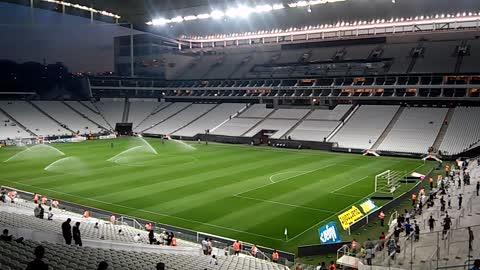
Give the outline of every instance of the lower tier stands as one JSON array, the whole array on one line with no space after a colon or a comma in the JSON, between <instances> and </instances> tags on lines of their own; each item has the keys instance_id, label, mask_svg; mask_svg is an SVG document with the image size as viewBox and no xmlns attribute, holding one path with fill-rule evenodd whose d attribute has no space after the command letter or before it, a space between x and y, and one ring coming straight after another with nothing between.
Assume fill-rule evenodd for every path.
<instances>
[{"instance_id":1,"label":"lower tier stands","mask_svg":"<svg viewBox=\"0 0 480 270\"><path fill-rule=\"evenodd\" d=\"M333 121L311 120L305 120L300 124L288 135L292 140L313 141L324 141L328 135L341 123L338 121Z\"/></svg>"},{"instance_id":2,"label":"lower tier stands","mask_svg":"<svg viewBox=\"0 0 480 270\"><path fill-rule=\"evenodd\" d=\"M225 121L229 120L232 116L238 112L247 105L246 104L238 103L224 103L219 105L215 108L192 123L173 134L175 135L182 136L194 136L198 134L203 134L207 129L209 130L214 128L221 124Z\"/></svg>"},{"instance_id":3,"label":"lower tier stands","mask_svg":"<svg viewBox=\"0 0 480 270\"><path fill-rule=\"evenodd\" d=\"M139 132L145 132L150 133L149 129L162 122L168 119L182 110L191 105L191 103L182 102L172 103L166 103L163 107L154 112L150 115L141 123L138 126L134 127L134 131Z\"/></svg>"},{"instance_id":4,"label":"lower tier stands","mask_svg":"<svg viewBox=\"0 0 480 270\"><path fill-rule=\"evenodd\" d=\"M400 106L392 105L362 105L340 130L330 141L333 142L337 142L339 147L359 149L367 149L371 147L381 135L398 110Z\"/></svg>"},{"instance_id":5,"label":"lower tier stands","mask_svg":"<svg viewBox=\"0 0 480 270\"><path fill-rule=\"evenodd\" d=\"M25 138L34 137L26 131L21 127L19 126L13 121L8 117L5 115L0 111L0 140L20 138Z\"/></svg>"},{"instance_id":6,"label":"lower tier stands","mask_svg":"<svg viewBox=\"0 0 480 270\"><path fill-rule=\"evenodd\" d=\"M448 110L447 108L405 108L396 123L390 131L387 136L378 148L378 150L413 153L428 153L428 148L432 146L442 126Z\"/></svg>"},{"instance_id":7,"label":"lower tier stands","mask_svg":"<svg viewBox=\"0 0 480 270\"><path fill-rule=\"evenodd\" d=\"M352 106L350 105L343 105L341 104L336 106L333 110L315 110L310 113L306 118L308 120L341 120L348 111Z\"/></svg>"},{"instance_id":8,"label":"lower tier stands","mask_svg":"<svg viewBox=\"0 0 480 270\"><path fill-rule=\"evenodd\" d=\"M163 105L165 103L160 103L155 99L151 99L145 100L129 100L129 106L127 122L132 124L133 128L137 126L152 113L158 109L158 107Z\"/></svg>"},{"instance_id":9,"label":"lower tier stands","mask_svg":"<svg viewBox=\"0 0 480 270\"><path fill-rule=\"evenodd\" d=\"M239 117L246 118L263 118L265 117L274 111L274 109L268 108L267 109L265 104L255 104L253 105L252 105L245 111L239 115Z\"/></svg>"},{"instance_id":10,"label":"lower tier stands","mask_svg":"<svg viewBox=\"0 0 480 270\"><path fill-rule=\"evenodd\" d=\"M448 125L447 131L440 147L440 150L444 153L450 155L455 155L468 149L476 143L480 141L480 107L456 107L452 117Z\"/></svg>"},{"instance_id":11,"label":"lower tier stands","mask_svg":"<svg viewBox=\"0 0 480 270\"><path fill-rule=\"evenodd\" d=\"M259 118L234 118L224 124L211 132L211 134L219 135L232 136L240 136L246 132L255 125L262 120Z\"/></svg>"},{"instance_id":12,"label":"lower tier stands","mask_svg":"<svg viewBox=\"0 0 480 270\"><path fill-rule=\"evenodd\" d=\"M103 116L110 126L114 129L116 124L117 123L121 123L124 111L125 104L124 100L103 99L98 102L94 103L95 106Z\"/></svg>"},{"instance_id":13,"label":"lower tier stands","mask_svg":"<svg viewBox=\"0 0 480 270\"><path fill-rule=\"evenodd\" d=\"M56 122L41 112L31 104L25 101L0 101L0 108L6 112L15 119L31 131L37 135L45 136L52 135L60 135L71 134L71 132L66 129L62 127Z\"/></svg>"},{"instance_id":14,"label":"lower tier stands","mask_svg":"<svg viewBox=\"0 0 480 270\"><path fill-rule=\"evenodd\" d=\"M91 102L71 101L65 101L65 104L70 107L79 114L84 117L97 124L103 128L108 129L113 129L110 126L103 117L93 105Z\"/></svg>"},{"instance_id":15,"label":"lower tier stands","mask_svg":"<svg viewBox=\"0 0 480 270\"><path fill-rule=\"evenodd\" d=\"M275 139L279 139L299 121L297 120L293 120L267 119L260 123L244 135L244 136L248 137L252 137L254 136L259 132L263 130L267 130L272 131L271 134L270 138Z\"/></svg>"}]
</instances>

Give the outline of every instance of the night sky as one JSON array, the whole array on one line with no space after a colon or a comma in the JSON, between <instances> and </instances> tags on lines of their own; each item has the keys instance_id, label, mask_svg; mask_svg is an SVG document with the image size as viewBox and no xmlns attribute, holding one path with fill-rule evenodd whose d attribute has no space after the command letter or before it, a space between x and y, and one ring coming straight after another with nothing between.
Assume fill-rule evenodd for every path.
<instances>
[{"instance_id":1,"label":"night sky","mask_svg":"<svg viewBox=\"0 0 480 270\"><path fill-rule=\"evenodd\" d=\"M126 35L130 33L129 29L113 25L107 25L101 21L91 24L90 20L83 18L40 9L34 9L33 25L31 24L30 9L26 7L0 2L0 59L9 59L20 63L30 61L43 62L44 58L47 63L63 62L72 72L100 72L113 71L113 37L121 35Z\"/></svg>"}]
</instances>

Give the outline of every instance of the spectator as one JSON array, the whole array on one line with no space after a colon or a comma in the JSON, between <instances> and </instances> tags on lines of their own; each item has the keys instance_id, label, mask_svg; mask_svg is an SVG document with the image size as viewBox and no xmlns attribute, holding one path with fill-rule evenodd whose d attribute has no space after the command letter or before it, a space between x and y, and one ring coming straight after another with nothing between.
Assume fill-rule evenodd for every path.
<instances>
[{"instance_id":1,"label":"spectator","mask_svg":"<svg viewBox=\"0 0 480 270\"><path fill-rule=\"evenodd\" d=\"M320 262L316 268L316 270L327 270L325 262L322 262L321 264Z\"/></svg>"},{"instance_id":2,"label":"spectator","mask_svg":"<svg viewBox=\"0 0 480 270\"><path fill-rule=\"evenodd\" d=\"M253 245L251 248L250 254L251 252L252 256L256 258L257 256L257 249L256 245Z\"/></svg>"},{"instance_id":3,"label":"spectator","mask_svg":"<svg viewBox=\"0 0 480 270\"><path fill-rule=\"evenodd\" d=\"M94 229L99 229L99 225L97 221L94 226Z\"/></svg>"},{"instance_id":4,"label":"spectator","mask_svg":"<svg viewBox=\"0 0 480 270\"><path fill-rule=\"evenodd\" d=\"M134 236L133 240L135 241L133 242L140 242L141 240L140 234L139 233L135 236Z\"/></svg>"},{"instance_id":5,"label":"spectator","mask_svg":"<svg viewBox=\"0 0 480 270\"><path fill-rule=\"evenodd\" d=\"M48 220L52 220L53 216L53 211L51 206L50 206L48 211L47 218Z\"/></svg>"},{"instance_id":6,"label":"spectator","mask_svg":"<svg viewBox=\"0 0 480 270\"><path fill-rule=\"evenodd\" d=\"M460 210L462 206L463 197L462 194L459 194L458 197L458 210Z\"/></svg>"},{"instance_id":7,"label":"spectator","mask_svg":"<svg viewBox=\"0 0 480 270\"><path fill-rule=\"evenodd\" d=\"M405 220L408 224L409 223L411 216L410 212L406 209L405 210Z\"/></svg>"},{"instance_id":8,"label":"spectator","mask_svg":"<svg viewBox=\"0 0 480 270\"><path fill-rule=\"evenodd\" d=\"M65 243L68 245L70 245L72 240L72 235L70 221L71 223L71 219L69 218L63 223L62 224L62 234L65 240Z\"/></svg>"},{"instance_id":9,"label":"spectator","mask_svg":"<svg viewBox=\"0 0 480 270\"><path fill-rule=\"evenodd\" d=\"M161 262L159 262L158 264L157 262L156 269L157 270L165 270L165 264Z\"/></svg>"},{"instance_id":10,"label":"spectator","mask_svg":"<svg viewBox=\"0 0 480 270\"><path fill-rule=\"evenodd\" d=\"M381 227L385 226L384 225L384 223L385 215L383 211L380 211L378 218L379 217Z\"/></svg>"},{"instance_id":11,"label":"spectator","mask_svg":"<svg viewBox=\"0 0 480 270\"><path fill-rule=\"evenodd\" d=\"M212 243L212 239L210 238L208 238L207 243L207 252L208 254L206 255L212 255L213 247Z\"/></svg>"},{"instance_id":12,"label":"spectator","mask_svg":"<svg viewBox=\"0 0 480 270\"><path fill-rule=\"evenodd\" d=\"M365 251L365 257L367 265L372 265L373 251L371 248L367 248Z\"/></svg>"},{"instance_id":13,"label":"spectator","mask_svg":"<svg viewBox=\"0 0 480 270\"><path fill-rule=\"evenodd\" d=\"M356 253L356 251L358 243L356 240L357 239L353 239L351 243L351 249L353 253Z\"/></svg>"},{"instance_id":14,"label":"spectator","mask_svg":"<svg viewBox=\"0 0 480 270\"><path fill-rule=\"evenodd\" d=\"M80 224L80 222L76 222L75 226L73 228L73 240L74 240L76 245L81 246L82 246L81 236L79 228Z\"/></svg>"},{"instance_id":15,"label":"spectator","mask_svg":"<svg viewBox=\"0 0 480 270\"><path fill-rule=\"evenodd\" d=\"M480 270L480 260L478 259L477 258L474 262L474 266L469 270Z\"/></svg>"},{"instance_id":16,"label":"spectator","mask_svg":"<svg viewBox=\"0 0 480 270\"><path fill-rule=\"evenodd\" d=\"M154 236L154 232L152 228L149 232L148 236L149 238L149 243L152 244L156 242L155 240L156 240Z\"/></svg>"},{"instance_id":17,"label":"spectator","mask_svg":"<svg viewBox=\"0 0 480 270\"><path fill-rule=\"evenodd\" d=\"M380 243L379 246L379 250L383 250L383 248L385 243L386 237L384 232L381 232L379 239Z\"/></svg>"},{"instance_id":18,"label":"spectator","mask_svg":"<svg viewBox=\"0 0 480 270\"><path fill-rule=\"evenodd\" d=\"M395 242L398 242L399 240L400 235L401 231L402 230L398 227L396 227L394 231L394 238Z\"/></svg>"},{"instance_id":19,"label":"spectator","mask_svg":"<svg viewBox=\"0 0 480 270\"><path fill-rule=\"evenodd\" d=\"M212 265L218 265L218 260L217 260L215 255L212 255L212 256L209 261L209 264Z\"/></svg>"},{"instance_id":20,"label":"spectator","mask_svg":"<svg viewBox=\"0 0 480 270\"><path fill-rule=\"evenodd\" d=\"M336 266L335 262L333 261L330 262L329 270L336 270L337 269Z\"/></svg>"},{"instance_id":21,"label":"spectator","mask_svg":"<svg viewBox=\"0 0 480 270\"><path fill-rule=\"evenodd\" d=\"M442 240L444 239L451 227L452 222L450 218L447 213L445 219L444 217L443 225Z\"/></svg>"},{"instance_id":22,"label":"spectator","mask_svg":"<svg viewBox=\"0 0 480 270\"><path fill-rule=\"evenodd\" d=\"M415 241L419 241L420 233L420 228L417 222L415 220L414 225L415 240L414 238Z\"/></svg>"},{"instance_id":23,"label":"spectator","mask_svg":"<svg viewBox=\"0 0 480 270\"><path fill-rule=\"evenodd\" d=\"M279 254L276 249L272 252L272 260L275 264L276 263L278 262Z\"/></svg>"},{"instance_id":24,"label":"spectator","mask_svg":"<svg viewBox=\"0 0 480 270\"><path fill-rule=\"evenodd\" d=\"M41 246L37 246L34 251L35 258L33 262L28 263L26 270L48 270L48 265L43 262L42 259L44 255L45 251L44 247L40 245Z\"/></svg>"},{"instance_id":25,"label":"spectator","mask_svg":"<svg viewBox=\"0 0 480 270\"><path fill-rule=\"evenodd\" d=\"M435 220L432 215L431 215L428 221L429 227L430 232L433 232L434 231L435 221Z\"/></svg>"},{"instance_id":26,"label":"spectator","mask_svg":"<svg viewBox=\"0 0 480 270\"><path fill-rule=\"evenodd\" d=\"M118 234L120 236L124 236L124 234L122 230L123 229L119 229Z\"/></svg>"},{"instance_id":27,"label":"spectator","mask_svg":"<svg viewBox=\"0 0 480 270\"><path fill-rule=\"evenodd\" d=\"M8 232L9 232L8 229L4 229L2 235L0 236L0 240L5 241L11 242L13 239L12 235L9 235Z\"/></svg>"},{"instance_id":28,"label":"spectator","mask_svg":"<svg viewBox=\"0 0 480 270\"><path fill-rule=\"evenodd\" d=\"M296 270L302 270L303 269L301 264L297 263L295 269Z\"/></svg>"},{"instance_id":29,"label":"spectator","mask_svg":"<svg viewBox=\"0 0 480 270\"><path fill-rule=\"evenodd\" d=\"M405 224L404 229L405 227L405 236L408 237L410 235L411 231L411 225L409 221Z\"/></svg>"},{"instance_id":30,"label":"spectator","mask_svg":"<svg viewBox=\"0 0 480 270\"><path fill-rule=\"evenodd\" d=\"M208 255L208 239L206 236L205 239L202 240L201 243L202 250L204 255Z\"/></svg>"},{"instance_id":31,"label":"spectator","mask_svg":"<svg viewBox=\"0 0 480 270\"><path fill-rule=\"evenodd\" d=\"M97 270L107 270L108 268L108 263L104 261L101 261L98 266Z\"/></svg>"},{"instance_id":32,"label":"spectator","mask_svg":"<svg viewBox=\"0 0 480 270\"><path fill-rule=\"evenodd\" d=\"M240 243L237 239L233 244L234 255L238 256L240 252Z\"/></svg>"},{"instance_id":33,"label":"spectator","mask_svg":"<svg viewBox=\"0 0 480 270\"><path fill-rule=\"evenodd\" d=\"M476 196L479 196L480 188L480 181L477 181L476 188Z\"/></svg>"},{"instance_id":34,"label":"spectator","mask_svg":"<svg viewBox=\"0 0 480 270\"><path fill-rule=\"evenodd\" d=\"M472 245L473 246L474 235L472 230L471 227L468 227L469 239L469 251L473 251Z\"/></svg>"}]
</instances>

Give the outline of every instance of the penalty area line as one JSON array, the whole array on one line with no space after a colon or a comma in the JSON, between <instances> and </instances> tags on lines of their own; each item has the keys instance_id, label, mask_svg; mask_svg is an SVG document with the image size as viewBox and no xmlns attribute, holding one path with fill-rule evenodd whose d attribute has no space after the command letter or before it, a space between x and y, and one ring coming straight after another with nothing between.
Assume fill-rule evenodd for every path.
<instances>
[{"instance_id":1,"label":"penalty area line","mask_svg":"<svg viewBox=\"0 0 480 270\"><path fill-rule=\"evenodd\" d=\"M235 197L252 200L262 202L281 205L286 206L303 209L316 211L328 213L337 213L332 211L315 208L297 205L293 204L285 203L274 201L260 199L249 197L238 195L233 196Z\"/></svg>"},{"instance_id":2,"label":"penalty area line","mask_svg":"<svg viewBox=\"0 0 480 270\"><path fill-rule=\"evenodd\" d=\"M198 221L179 217L171 215L159 213L142 209L139 209L118 204L112 203L107 202L91 198L89 198L72 194L36 186L22 183L17 181L13 181L2 179L4 181L16 184L35 188L55 193L69 196L74 197L81 199L100 203L113 206L136 211L142 212L159 216L171 218L189 222L212 227L245 234L277 241L284 241L284 239L275 238L267 236L249 232L231 228L213 224Z\"/></svg>"}]
</instances>

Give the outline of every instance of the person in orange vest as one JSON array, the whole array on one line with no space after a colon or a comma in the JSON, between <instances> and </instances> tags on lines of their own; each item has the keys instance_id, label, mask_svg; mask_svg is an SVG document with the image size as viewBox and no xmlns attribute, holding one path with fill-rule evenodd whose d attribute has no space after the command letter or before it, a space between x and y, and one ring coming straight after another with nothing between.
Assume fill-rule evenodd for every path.
<instances>
[{"instance_id":1,"label":"person in orange vest","mask_svg":"<svg viewBox=\"0 0 480 270\"><path fill-rule=\"evenodd\" d=\"M415 206L416 202L417 195L414 193L413 193L411 198L412 200L412 206Z\"/></svg>"},{"instance_id":2,"label":"person in orange vest","mask_svg":"<svg viewBox=\"0 0 480 270\"><path fill-rule=\"evenodd\" d=\"M90 216L90 212L87 210L85 210L83 216L85 218L89 218Z\"/></svg>"},{"instance_id":3,"label":"person in orange vest","mask_svg":"<svg viewBox=\"0 0 480 270\"><path fill-rule=\"evenodd\" d=\"M272 254L272 261L276 263L278 262L279 255L277 251L278 250L274 250Z\"/></svg>"},{"instance_id":4,"label":"person in orange vest","mask_svg":"<svg viewBox=\"0 0 480 270\"><path fill-rule=\"evenodd\" d=\"M240 252L240 243L237 239L233 244L234 254L238 256Z\"/></svg>"},{"instance_id":5,"label":"person in orange vest","mask_svg":"<svg viewBox=\"0 0 480 270\"><path fill-rule=\"evenodd\" d=\"M250 252L252 255L252 256L256 258L257 256L257 248L254 244L251 248Z\"/></svg>"},{"instance_id":6,"label":"person in orange vest","mask_svg":"<svg viewBox=\"0 0 480 270\"><path fill-rule=\"evenodd\" d=\"M172 236L171 242L171 246L176 246L177 245L177 241L175 236Z\"/></svg>"},{"instance_id":7,"label":"person in orange vest","mask_svg":"<svg viewBox=\"0 0 480 270\"><path fill-rule=\"evenodd\" d=\"M330 262L329 270L336 270L337 269L336 266L335 262L333 261Z\"/></svg>"},{"instance_id":8,"label":"person in orange vest","mask_svg":"<svg viewBox=\"0 0 480 270\"><path fill-rule=\"evenodd\" d=\"M152 227L151 223L147 223L146 225L145 223L145 229L148 231L150 231Z\"/></svg>"},{"instance_id":9,"label":"person in orange vest","mask_svg":"<svg viewBox=\"0 0 480 270\"><path fill-rule=\"evenodd\" d=\"M11 204L12 202L13 204L16 197L16 191L10 191L9 193L8 191L8 196L11 200Z\"/></svg>"},{"instance_id":10,"label":"person in orange vest","mask_svg":"<svg viewBox=\"0 0 480 270\"><path fill-rule=\"evenodd\" d=\"M59 202L59 201L55 199L52 201L52 205L56 208L58 208Z\"/></svg>"},{"instance_id":11,"label":"person in orange vest","mask_svg":"<svg viewBox=\"0 0 480 270\"><path fill-rule=\"evenodd\" d=\"M433 179L431 176L429 179L430 189L433 189L433 185L434 187L433 183Z\"/></svg>"},{"instance_id":12,"label":"person in orange vest","mask_svg":"<svg viewBox=\"0 0 480 270\"><path fill-rule=\"evenodd\" d=\"M445 167L445 176L447 176L448 178L449 172L449 166L448 163Z\"/></svg>"},{"instance_id":13,"label":"person in orange vest","mask_svg":"<svg viewBox=\"0 0 480 270\"><path fill-rule=\"evenodd\" d=\"M33 201L36 205L39 199L39 195L35 193L34 196Z\"/></svg>"},{"instance_id":14,"label":"person in orange vest","mask_svg":"<svg viewBox=\"0 0 480 270\"><path fill-rule=\"evenodd\" d=\"M382 226L383 228L384 224L385 215L383 211L380 211L379 216L381 228Z\"/></svg>"},{"instance_id":15,"label":"person in orange vest","mask_svg":"<svg viewBox=\"0 0 480 270\"><path fill-rule=\"evenodd\" d=\"M45 205L46 204L48 200L47 197L42 197L41 199L41 203Z\"/></svg>"}]
</instances>

